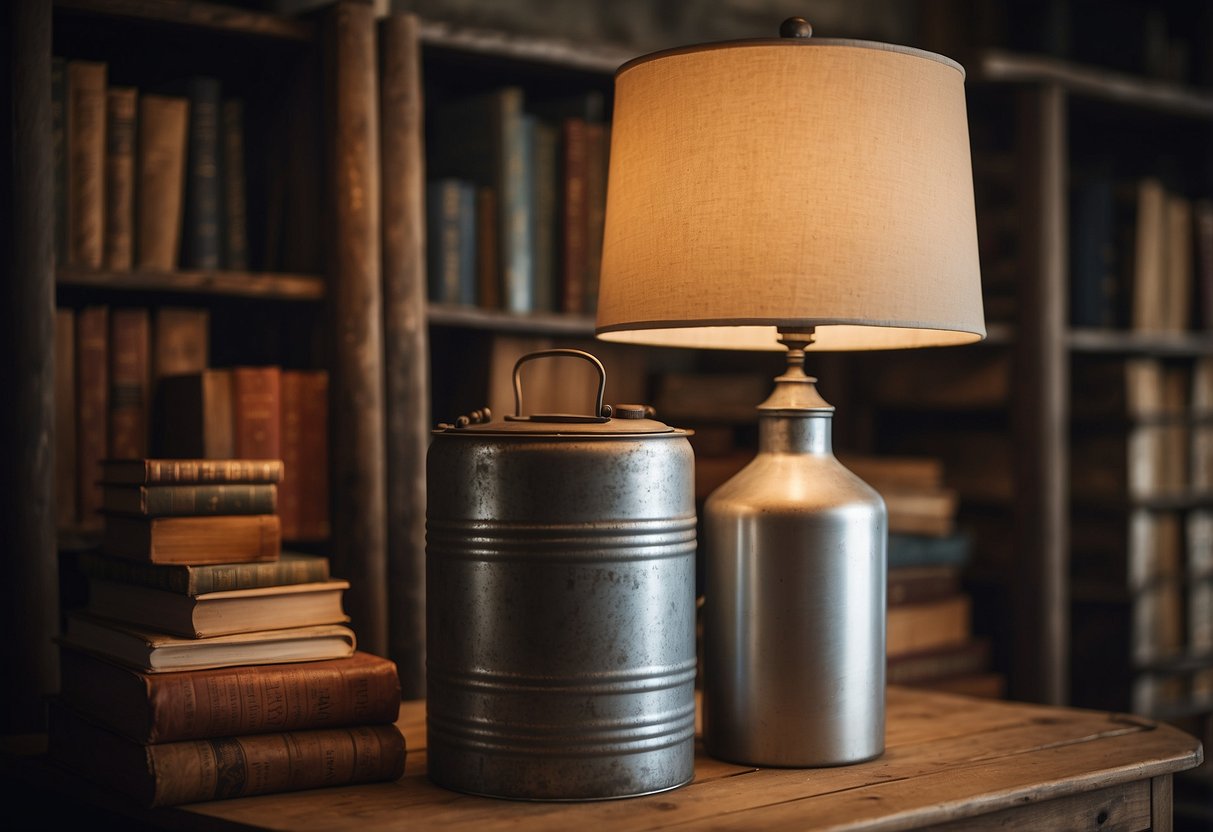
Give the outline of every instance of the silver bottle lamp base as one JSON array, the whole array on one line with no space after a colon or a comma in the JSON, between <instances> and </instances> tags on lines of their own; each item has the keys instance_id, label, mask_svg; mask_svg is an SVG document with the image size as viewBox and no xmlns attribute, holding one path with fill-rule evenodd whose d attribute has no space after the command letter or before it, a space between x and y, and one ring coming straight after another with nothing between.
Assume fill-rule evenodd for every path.
<instances>
[{"instance_id":1,"label":"silver bottle lamp base","mask_svg":"<svg viewBox=\"0 0 1213 832\"><path fill-rule=\"evenodd\" d=\"M804 350L812 341L812 331L781 331L781 340L789 349L787 371L775 380L774 393L759 406L759 453L749 465L710 495L705 505L704 670L704 736L706 752L715 757L748 765L806 767L852 764L878 756L884 751L887 510L881 496L834 458L831 442L833 408L816 392L815 379L804 374Z\"/></svg>"}]
</instances>

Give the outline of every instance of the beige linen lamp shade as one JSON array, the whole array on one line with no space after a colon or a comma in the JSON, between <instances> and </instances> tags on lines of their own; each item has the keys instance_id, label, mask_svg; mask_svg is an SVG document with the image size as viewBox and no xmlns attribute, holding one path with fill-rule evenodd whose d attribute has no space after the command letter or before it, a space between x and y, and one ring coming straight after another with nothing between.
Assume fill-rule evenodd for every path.
<instances>
[{"instance_id":1,"label":"beige linen lamp shade","mask_svg":"<svg viewBox=\"0 0 1213 832\"><path fill-rule=\"evenodd\" d=\"M984 337L963 68L947 58L915 49L861 41L785 38L722 43L658 53L624 64L616 74L606 219L596 329L602 339L655 345L780 350L775 328L815 329L814 350L860 350L963 344Z\"/></svg>"}]
</instances>

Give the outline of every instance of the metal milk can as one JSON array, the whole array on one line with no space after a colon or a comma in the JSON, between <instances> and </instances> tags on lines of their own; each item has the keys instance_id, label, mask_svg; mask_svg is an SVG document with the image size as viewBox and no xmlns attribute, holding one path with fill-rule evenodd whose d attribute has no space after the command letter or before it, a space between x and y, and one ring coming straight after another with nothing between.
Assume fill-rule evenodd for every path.
<instances>
[{"instance_id":1,"label":"metal milk can","mask_svg":"<svg viewBox=\"0 0 1213 832\"><path fill-rule=\"evenodd\" d=\"M529 800L588 800L649 794L685 785L693 778L696 518L693 489L693 453L686 432L656 421L643 406L603 407L606 371L594 356L578 350L548 350L524 355L514 366L515 416L486 423L477 415L435 429L427 460L427 708L429 776L435 783L461 792ZM576 356L590 362L598 372L597 400L591 415L523 414L520 370L526 361L554 355Z\"/></svg>"}]
</instances>

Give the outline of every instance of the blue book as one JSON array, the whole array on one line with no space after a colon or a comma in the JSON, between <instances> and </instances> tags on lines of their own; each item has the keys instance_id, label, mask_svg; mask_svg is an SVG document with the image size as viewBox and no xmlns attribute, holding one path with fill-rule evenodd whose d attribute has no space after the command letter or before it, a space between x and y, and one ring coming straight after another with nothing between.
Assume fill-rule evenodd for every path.
<instances>
[{"instance_id":1,"label":"blue book","mask_svg":"<svg viewBox=\"0 0 1213 832\"><path fill-rule=\"evenodd\" d=\"M427 188L427 263L428 295L431 302L470 305L476 304L476 185L468 180L446 178L430 182Z\"/></svg>"},{"instance_id":2,"label":"blue book","mask_svg":"<svg viewBox=\"0 0 1213 832\"><path fill-rule=\"evenodd\" d=\"M971 538L965 533L956 533L943 537L897 533L890 533L888 537L887 560L888 568L935 565L960 567L968 562L971 551Z\"/></svg>"}]
</instances>

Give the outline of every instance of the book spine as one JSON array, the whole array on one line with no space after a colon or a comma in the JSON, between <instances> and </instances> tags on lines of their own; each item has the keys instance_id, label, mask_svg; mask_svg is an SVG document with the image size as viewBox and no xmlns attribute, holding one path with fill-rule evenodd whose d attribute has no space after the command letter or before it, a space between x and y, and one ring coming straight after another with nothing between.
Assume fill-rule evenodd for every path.
<instances>
[{"instance_id":1,"label":"book spine","mask_svg":"<svg viewBox=\"0 0 1213 832\"><path fill-rule=\"evenodd\" d=\"M282 475L281 461L265 459L261 460L233 459L229 460L145 460L145 481L149 483L265 482L279 482Z\"/></svg>"},{"instance_id":2,"label":"book spine","mask_svg":"<svg viewBox=\"0 0 1213 832\"><path fill-rule=\"evenodd\" d=\"M218 269L220 265L220 203L219 150L220 88L217 78L195 77L189 81L190 110L182 256L183 267L193 269Z\"/></svg>"},{"instance_id":3,"label":"book spine","mask_svg":"<svg viewBox=\"0 0 1213 832\"><path fill-rule=\"evenodd\" d=\"M475 243L476 253L476 296L478 306L489 309L497 309L501 307L501 298L500 271L498 267L498 202L496 190L491 187L485 186L477 188L476 195Z\"/></svg>"},{"instance_id":4,"label":"book spine","mask_svg":"<svg viewBox=\"0 0 1213 832\"><path fill-rule=\"evenodd\" d=\"M209 338L210 312L205 309L160 307L155 310L153 328L153 365L155 378L201 372L207 367L209 359Z\"/></svg>"},{"instance_id":5,"label":"book spine","mask_svg":"<svg viewBox=\"0 0 1213 832\"><path fill-rule=\"evenodd\" d=\"M74 60L67 63L67 118L68 262L72 265L95 269L101 268L103 260L106 96L106 63Z\"/></svg>"},{"instance_id":6,"label":"book spine","mask_svg":"<svg viewBox=\"0 0 1213 832\"><path fill-rule=\"evenodd\" d=\"M432 182L427 189L428 275L429 300L439 303L462 303L462 272L468 264L463 261L464 251L462 240L472 231L474 218L465 215L464 191L473 186L460 180L448 178Z\"/></svg>"},{"instance_id":7,"label":"book spine","mask_svg":"<svg viewBox=\"0 0 1213 832\"><path fill-rule=\"evenodd\" d=\"M281 404L280 453L283 464L283 477L279 487L278 511L284 540L298 540L302 521L300 480L303 467L308 464L304 455L302 437L304 428L301 402L302 392L302 374L298 371L283 371L281 375Z\"/></svg>"},{"instance_id":8,"label":"book spine","mask_svg":"<svg viewBox=\"0 0 1213 832\"><path fill-rule=\"evenodd\" d=\"M128 87L118 87L109 89L107 103L106 139L105 222L104 260L107 270L129 270L133 262L134 184L134 165L137 95L136 89Z\"/></svg>"},{"instance_id":9,"label":"book spine","mask_svg":"<svg viewBox=\"0 0 1213 832\"><path fill-rule=\"evenodd\" d=\"M300 421L302 426L301 445L304 464L299 467L301 521L299 531L299 540L316 541L326 540L330 533L328 426L328 399L329 379L326 371L309 371L302 374L299 406L301 413Z\"/></svg>"},{"instance_id":10,"label":"book spine","mask_svg":"<svg viewBox=\"0 0 1213 832\"><path fill-rule=\"evenodd\" d=\"M499 133L500 172L498 182L499 232L504 306L511 312L528 312L534 309L532 266L533 209L530 198L531 144L528 140L527 120L522 111L522 91L518 88L507 88L501 91L499 121L496 127Z\"/></svg>"},{"instance_id":11,"label":"book spine","mask_svg":"<svg viewBox=\"0 0 1213 832\"><path fill-rule=\"evenodd\" d=\"M248 266L248 252L244 139L244 104L240 99L230 99L223 102L222 126L223 130L223 151L222 156L224 204L223 216L224 237L223 265L230 270L246 270Z\"/></svg>"},{"instance_id":12,"label":"book spine","mask_svg":"<svg viewBox=\"0 0 1213 832\"><path fill-rule=\"evenodd\" d=\"M136 584L175 593L194 596L214 592L284 585L324 582L331 577L327 558L283 558L277 561L219 564L203 566L156 565L130 560L97 556L85 553L81 558L81 568L89 578Z\"/></svg>"},{"instance_id":13,"label":"book spine","mask_svg":"<svg viewBox=\"0 0 1213 832\"><path fill-rule=\"evenodd\" d=\"M54 258L57 265L68 264L67 225L67 192L66 129L65 105L66 99L66 60L60 57L53 57L51 69L51 109L52 131L54 227Z\"/></svg>"},{"instance_id":14,"label":"book spine","mask_svg":"<svg viewBox=\"0 0 1213 832\"><path fill-rule=\"evenodd\" d=\"M62 530L77 524L77 470L76 435L75 312L69 308L56 308L54 340L55 346L55 489L57 526Z\"/></svg>"},{"instance_id":15,"label":"book spine","mask_svg":"<svg viewBox=\"0 0 1213 832\"><path fill-rule=\"evenodd\" d=\"M102 502L102 461L106 456L108 404L108 307L83 308L76 316L76 391L77 411L76 415L77 473L77 502L81 527L90 530L99 529L103 523L99 512Z\"/></svg>"},{"instance_id":16,"label":"book spine","mask_svg":"<svg viewBox=\"0 0 1213 832\"><path fill-rule=\"evenodd\" d=\"M146 455L148 442L148 413L150 377L149 354L149 321L148 310L140 308L113 310L110 317L110 373L108 454L111 458L138 459Z\"/></svg>"},{"instance_id":17,"label":"book spine","mask_svg":"<svg viewBox=\"0 0 1213 832\"><path fill-rule=\"evenodd\" d=\"M137 262L140 268L172 272L177 266L180 246L186 143L189 104L187 99L144 94L140 99L138 123L137 237Z\"/></svg>"},{"instance_id":18,"label":"book spine","mask_svg":"<svg viewBox=\"0 0 1213 832\"><path fill-rule=\"evenodd\" d=\"M1200 328L1213 331L1213 199L1203 199L1197 201L1193 207L1196 244L1196 255L1195 275L1198 303L1198 324Z\"/></svg>"},{"instance_id":19,"label":"book spine","mask_svg":"<svg viewBox=\"0 0 1213 832\"><path fill-rule=\"evenodd\" d=\"M534 253L533 257L535 309L547 312L557 311L558 302L556 296L557 216L557 194L559 178L558 129L553 125L537 120L533 132L533 167L531 184L534 213Z\"/></svg>"},{"instance_id":20,"label":"book spine","mask_svg":"<svg viewBox=\"0 0 1213 832\"><path fill-rule=\"evenodd\" d=\"M587 124L586 149L586 249L584 313L593 314L597 306L600 270L604 233L606 202L607 172L609 149L609 127L602 123L592 122Z\"/></svg>"},{"instance_id":21,"label":"book spine","mask_svg":"<svg viewBox=\"0 0 1213 832\"><path fill-rule=\"evenodd\" d=\"M259 514L271 514L275 512L277 487L273 485L227 484L223 485L194 485L142 487L141 491L144 507L143 514L150 517Z\"/></svg>"},{"instance_id":22,"label":"book spine","mask_svg":"<svg viewBox=\"0 0 1213 832\"><path fill-rule=\"evenodd\" d=\"M563 165L561 279L562 311L571 314L582 314L585 310L585 276L587 223L586 182L587 149L586 122L579 118L568 118L563 123L563 138L564 148Z\"/></svg>"},{"instance_id":23,"label":"book spine","mask_svg":"<svg viewBox=\"0 0 1213 832\"><path fill-rule=\"evenodd\" d=\"M281 421L281 370L277 367L239 367L232 370L233 451L235 457L246 459L277 459L281 457L280 425Z\"/></svg>"},{"instance_id":24,"label":"book spine","mask_svg":"<svg viewBox=\"0 0 1213 832\"><path fill-rule=\"evenodd\" d=\"M187 532L184 525L189 521L209 520L211 518L175 518L135 520L120 524L120 518L111 516L104 525L102 548L105 553L158 564L194 564L199 565L257 560L277 561L281 545L280 523L276 515L249 516L250 522L231 527L223 534L221 543L217 545L213 537L202 533L202 528L194 524ZM173 522L172 532L158 524Z\"/></svg>"}]
</instances>

